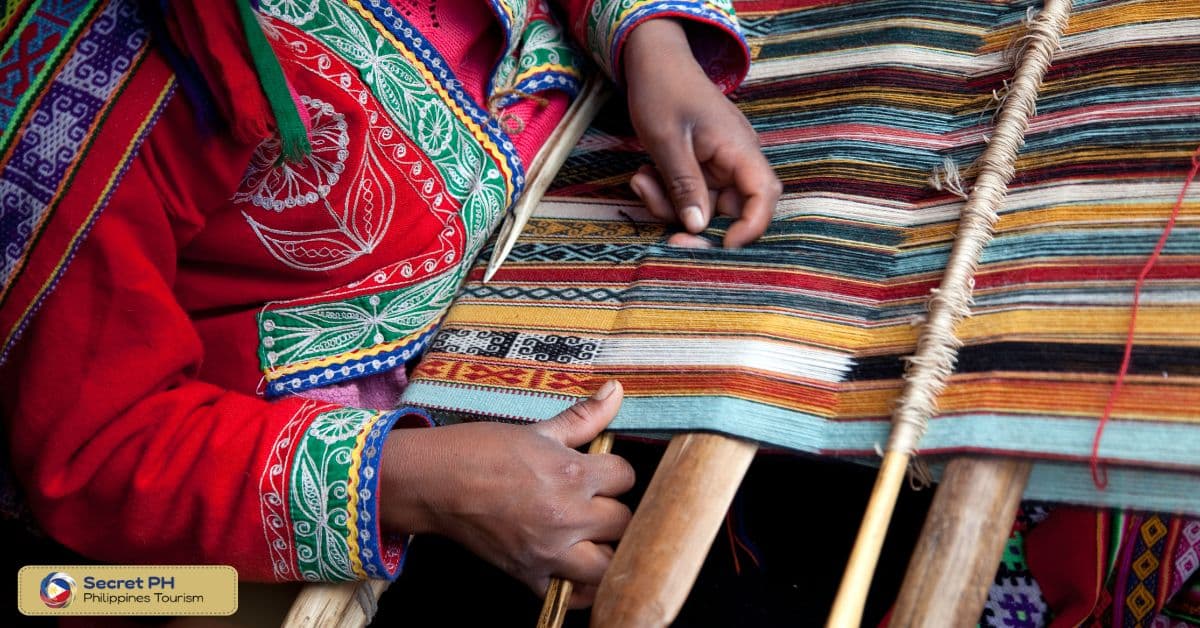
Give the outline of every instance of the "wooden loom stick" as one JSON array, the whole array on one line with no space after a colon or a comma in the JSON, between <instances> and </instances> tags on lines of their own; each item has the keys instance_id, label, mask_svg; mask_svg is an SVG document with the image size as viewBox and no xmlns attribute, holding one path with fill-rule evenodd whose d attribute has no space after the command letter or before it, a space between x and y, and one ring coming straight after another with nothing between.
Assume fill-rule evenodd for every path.
<instances>
[{"instance_id":1,"label":"wooden loom stick","mask_svg":"<svg viewBox=\"0 0 1200 628\"><path fill-rule=\"evenodd\" d=\"M562 120L531 164L524 193L516 203L498 231L495 248L486 268L483 283L490 281L511 251L526 224L559 170L611 93L605 78L595 75L587 81L580 94L568 109Z\"/></svg>"},{"instance_id":2,"label":"wooden loom stick","mask_svg":"<svg viewBox=\"0 0 1200 628\"><path fill-rule=\"evenodd\" d=\"M991 239L992 231L1015 170L1015 162L1030 120L1036 109L1037 94L1069 16L1070 0L1046 0L1042 10L1031 20L1016 59L1016 67L1009 92L1000 109L994 131L979 161L980 170L961 214L957 234L941 283L930 298L928 318L918 339L916 354L909 358L905 386L892 417L892 429L879 475L827 625L836 628L859 626L870 583L909 460L936 409L936 401L952 372L960 343L955 334L957 325L969 312L974 274L984 247Z\"/></svg>"},{"instance_id":3,"label":"wooden loom stick","mask_svg":"<svg viewBox=\"0 0 1200 628\"><path fill-rule=\"evenodd\" d=\"M529 218L560 168L611 93L603 76L595 76L589 79L529 168L525 191L500 229L495 250L486 272L484 283L492 277L512 248ZM389 583L380 579L359 583L316 583L306 585L301 591L282 624L284 628L303 628L320 626L361 627L370 622L377 602Z\"/></svg>"},{"instance_id":4,"label":"wooden loom stick","mask_svg":"<svg viewBox=\"0 0 1200 628\"><path fill-rule=\"evenodd\" d=\"M556 577L551 579L546 593L543 607L536 628L560 628L563 624L573 588L571 581ZM615 435L611 432L603 432L593 440L588 449L588 454L606 454L611 452Z\"/></svg>"},{"instance_id":5,"label":"wooden loom stick","mask_svg":"<svg viewBox=\"0 0 1200 628\"><path fill-rule=\"evenodd\" d=\"M1006 458L957 458L948 463L908 568L888 625L897 627L920 626L960 626L975 625L986 601L1032 466L1031 461Z\"/></svg>"},{"instance_id":6,"label":"wooden loom stick","mask_svg":"<svg viewBox=\"0 0 1200 628\"><path fill-rule=\"evenodd\" d=\"M386 580L367 580L359 582L331 583L313 583L305 585L293 603L281 626L285 628L360 628L369 623L374 616L378 599L391 583Z\"/></svg>"},{"instance_id":7,"label":"wooden loom stick","mask_svg":"<svg viewBox=\"0 0 1200 628\"><path fill-rule=\"evenodd\" d=\"M601 583L592 612L592 625L601 628L659 628L673 622L687 597L732 500L757 450L753 443L711 433L685 433L672 439L618 547L612 562Z\"/></svg>"}]
</instances>

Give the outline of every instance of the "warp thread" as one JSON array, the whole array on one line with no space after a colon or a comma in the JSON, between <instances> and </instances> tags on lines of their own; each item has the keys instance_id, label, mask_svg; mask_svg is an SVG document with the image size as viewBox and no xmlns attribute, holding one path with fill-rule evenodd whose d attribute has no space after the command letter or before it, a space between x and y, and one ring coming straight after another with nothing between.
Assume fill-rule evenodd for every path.
<instances>
[{"instance_id":1,"label":"warp thread","mask_svg":"<svg viewBox=\"0 0 1200 628\"><path fill-rule=\"evenodd\" d=\"M742 491L738 490L726 515L725 526L731 551L733 566L737 575L741 575L742 571L739 555L739 549L746 554L756 569L763 570L763 564L759 550L751 540L745 529L745 515L743 502Z\"/></svg>"},{"instance_id":2,"label":"warp thread","mask_svg":"<svg viewBox=\"0 0 1200 628\"><path fill-rule=\"evenodd\" d=\"M1024 135L1033 114L1042 79L1059 45L1059 37L1065 27L1070 6L1069 0L1047 0L1043 9L1028 25L1028 31L1021 39L1014 76L1003 102L994 131L979 162L979 172L962 212L955 241L940 286L932 291L928 306L928 319L918 339L916 353L906 359L905 386L893 415L893 426L886 450L912 454L928 427L928 419L936 412L937 400L955 366L962 342L955 333L957 325L970 313L975 272L984 247L990 242L1000 208L1007 194L1007 187L1014 175L1017 152L1024 145Z\"/></svg>"},{"instance_id":3,"label":"warp thread","mask_svg":"<svg viewBox=\"0 0 1200 628\"><path fill-rule=\"evenodd\" d=\"M1100 466L1099 449L1103 433L1112 414L1124 383L1130 366L1141 293L1148 276L1162 253L1182 208L1187 192L1200 171L1200 146L1191 155L1191 166L1171 213L1153 250L1140 272L1135 283L1129 322L1122 361L1095 433L1089 462L1093 481L1096 487L1102 490L1108 486L1107 470Z\"/></svg>"}]
</instances>

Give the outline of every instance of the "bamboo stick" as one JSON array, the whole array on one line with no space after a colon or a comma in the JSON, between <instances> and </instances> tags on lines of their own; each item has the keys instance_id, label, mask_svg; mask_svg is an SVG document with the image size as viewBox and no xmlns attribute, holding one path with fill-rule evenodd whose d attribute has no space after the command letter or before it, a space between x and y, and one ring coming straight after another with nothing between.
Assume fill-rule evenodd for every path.
<instances>
[{"instance_id":1,"label":"bamboo stick","mask_svg":"<svg viewBox=\"0 0 1200 628\"><path fill-rule=\"evenodd\" d=\"M962 211L957 233L941 282L929 302L929 313L905 373L905 386L892 417L892 426L880 478L873 491L858 540L847 569L827 625L836 628L858 626L883 539L901 484L896 466L903 467L917 446L937 405L937 400L954 367L960 342L955 335L958 323L969 314L975 269L989 240L1015 170L1016 155L1024 142L1024 135L1035 109L1041 81L1053 57L1070 11L1070 0L1045 0L1042 11L1029 21L1017 55L1011 86L999 111L996 124L978 164L980 169Z\"/></svg>"},{"instance_id":2,"label":"bamboo stick","mask_svg":"<svg viewBox=\"0 0 1200 628\"><path fill-rule=\"evenodd\" d=\"M573 589L573 584L568 580L556 577L551 579L546 593L543 607L536 628L560 628L563 624ZM610 432L603 432L593 440L589 447L588 454L606 454L611 452L615 436Z\"/></svg>"},{"instance_id":3,"label":"bamboo stick","mask_svg":"<svg viewBox=\"0 0 1200 628\"><path fill-rule=\"evenodd\" d=\"M877 563L910 457L907 453L891 451L886 453L876 482L873 488L861 526L827 624L832 627L859 626L874 570Z\"/></svg>"},{"instance_id":4,"label":"bamboo stick","mask_svg":"<svg viewBox=\"0 0 1200 628\"><path fill-rule=\"evenodd\" d=\"M729 506L757 450L757 445L718 434L686 433L672 439L600 585L592 613L592 625L601 628L645 628L666 626L674 620L688 595Z\"/></svg>"},{"instance_id":5,"label":"bamboo stick","mask_svg":"<svg viewBox=\"0 0 1200 628\"><path fill-rule=\"evenodd\" d=\"M600 76L593 76L585 85L547 142L538 153L529 169L524 193L515 204L499 229L494 250L485 271L483 283L490 281L511 251L521 232L565 161L610 95L606 79Z\"/></svg>"}]
</instances>

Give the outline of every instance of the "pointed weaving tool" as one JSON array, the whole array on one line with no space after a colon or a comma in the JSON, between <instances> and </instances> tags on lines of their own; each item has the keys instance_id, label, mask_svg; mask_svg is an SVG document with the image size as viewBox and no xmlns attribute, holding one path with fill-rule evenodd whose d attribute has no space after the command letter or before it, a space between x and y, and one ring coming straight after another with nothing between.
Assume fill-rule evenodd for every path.
<instances>
[{"instance_id":1,"label":"pointed weaving tool","mask_svg":"<svg viewBox=\"0 0 1200 628\"><path fill-rule=\"evenodd\" d=\"M594 76L587 81L579 95L568 109L563 119L534 159L530 167L525 190L505 219L498 233L495 247L484 274L483 283L489 282L508 256L536 207L561 167L612 92L602 76Z\"/></svg>"}]
</instances>

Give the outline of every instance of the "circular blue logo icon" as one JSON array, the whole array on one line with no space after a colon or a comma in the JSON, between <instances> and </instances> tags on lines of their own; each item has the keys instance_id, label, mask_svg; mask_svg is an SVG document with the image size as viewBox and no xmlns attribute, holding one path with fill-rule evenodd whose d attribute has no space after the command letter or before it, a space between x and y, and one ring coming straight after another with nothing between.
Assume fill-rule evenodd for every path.
<instances>
[{"instance_id":1,"label":"circular blue logo icon","mask_svg":"<svg viewBox=\"0 0 1200 628\"><path fill-rule=\"evenodd\" d=\"M75 596L76 584L73 578L64 572L51 572L42 580L40 588L40 596L43 603L49 608L58 609L67 607Z\"/></svg>"}]
</instances>

